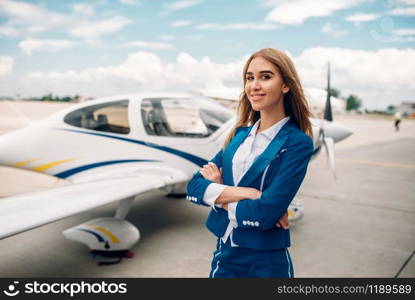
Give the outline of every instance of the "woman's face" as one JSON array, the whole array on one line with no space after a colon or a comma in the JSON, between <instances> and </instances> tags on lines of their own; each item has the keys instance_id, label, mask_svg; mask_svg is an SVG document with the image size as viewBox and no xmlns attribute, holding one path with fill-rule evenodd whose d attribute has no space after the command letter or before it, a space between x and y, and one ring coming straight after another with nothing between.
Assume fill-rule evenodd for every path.
<instances>
[{"instance_id":1,"label":"woman's face","mask_svg":"<svg viewBox=\"0 0 415 300\"><path fill-rule=\"evenodd\" d=\"M245 86L245 92L251 104L252 108L256 111L266 110L280 105L283 109L283 93L289 92L289 88L285 85L279 72L274 64L261 57L256 57L249 64L245 77L246 81Z\"/></svg>"}]
</instances>

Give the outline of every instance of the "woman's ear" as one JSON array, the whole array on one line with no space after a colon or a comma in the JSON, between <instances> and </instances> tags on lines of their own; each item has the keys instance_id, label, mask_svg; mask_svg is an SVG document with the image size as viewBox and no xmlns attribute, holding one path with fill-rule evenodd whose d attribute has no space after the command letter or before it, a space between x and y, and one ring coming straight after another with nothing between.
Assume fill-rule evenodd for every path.
<instances>
[{"instance_id":1,"label":"woman's ear","mask_svg":"<svg viewBox=\"0 0 415 300\"><path fill-rule=\"evenodd\" d=\"M290 88L284 83L282 87L282 91L284 95L285 94L289 92Z\"/></svg>"}]
</instances>

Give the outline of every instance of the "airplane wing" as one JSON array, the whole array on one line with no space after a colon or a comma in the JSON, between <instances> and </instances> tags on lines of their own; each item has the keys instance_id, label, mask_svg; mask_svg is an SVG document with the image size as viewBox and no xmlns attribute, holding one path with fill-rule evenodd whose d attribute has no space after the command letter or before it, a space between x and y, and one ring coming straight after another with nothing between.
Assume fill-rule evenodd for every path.
<instances>
[{"instance_id":1,"label":"airplane wing","mask_svg":"<svg viewBox=\"0 0 415 300\"><path fill-rule=\"evenodd\" d=\"M128 177L106 178L77 183L70 185L38 192L9 197L0 199L0 239L62 219L66 217L116 201L121 200L153 190L161 188L188 180L187 176L183 173L176 170L168 169L163 170L159 169L158 171L146 174L132 174Z\"/></svg>"}]
</instances>

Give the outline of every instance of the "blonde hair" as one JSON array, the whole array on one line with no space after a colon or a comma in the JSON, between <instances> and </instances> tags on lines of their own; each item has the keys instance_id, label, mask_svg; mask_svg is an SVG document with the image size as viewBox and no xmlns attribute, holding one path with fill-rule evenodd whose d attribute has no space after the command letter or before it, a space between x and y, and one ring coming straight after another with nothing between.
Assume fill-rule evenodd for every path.
<instances>
[{"instance_id":1,"label":"blonde hair","mask_svg":"<svg viewBox=\"0 0 415 300\"><path fill-rule=\"evenodd\" d=\"M243 82L245 88L246 80L246 72L252 60L257 57L261 57L274 64L283 80L284 83L289 87L289 91L284 94L284 107L286 115L290 117L300 129L311 137L313 136L311 123L309 118L311 115L301 84L292 60L283 52L277 49L269 48L265 48L253 53L248 59L243 69ZM237 121L224 143L224 148L226 147L234 136L238 127L253 125L260 117L260 112L253 110L244 88L239 100L239 103L237 109Z\"/></svg>"}]
</instances>

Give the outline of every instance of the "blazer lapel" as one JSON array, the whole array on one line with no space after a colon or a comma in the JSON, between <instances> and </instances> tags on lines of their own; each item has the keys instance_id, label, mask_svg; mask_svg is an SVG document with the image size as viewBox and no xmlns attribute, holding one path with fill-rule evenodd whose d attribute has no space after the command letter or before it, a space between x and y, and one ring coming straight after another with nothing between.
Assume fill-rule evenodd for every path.
<instances>
[{"instance_id":1,"label":"blazer lapel","mask_svg":"<svg viewBox=\"0 0 415 300\"><path fill-rule=\"evenodd\" d=\"M261 155L260 154L257 158L241 179L238 186L248 186L257 178L270 162L274 159L285 143L289 135L289 130L291 126L291 120L289 120L280 130Z\"/></svg>"},{"instance_id":2,"label":"blazer lapel","mask_svg":"<svg viewBox=\"0 0 415 300\"><path fill-rule=\"evenodd\" d=\"M239 131L234 137L228 145L225 150L223 154L223 168L222 172L223 176L223 180L226 185L229 185L234 186L232 166L232 161L236 151L240 145L245 139L248 135L253 126L249 126L241 129Z\"/></svg>"}]
</instances>

